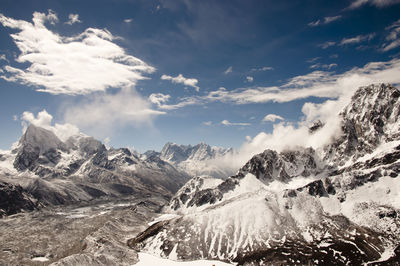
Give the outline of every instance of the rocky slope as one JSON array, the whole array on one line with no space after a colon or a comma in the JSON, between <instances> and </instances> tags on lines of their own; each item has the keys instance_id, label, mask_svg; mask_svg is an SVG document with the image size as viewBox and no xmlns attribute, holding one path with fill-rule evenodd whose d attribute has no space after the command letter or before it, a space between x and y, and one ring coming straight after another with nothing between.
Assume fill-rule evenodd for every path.
<instances>
[{"instance_id":1,"label":"rocky slope","mask_svg":"<svg viewBox=\"0 0 400 266\"><path fill-rule=\"evenodd\" d=\"M285 151L280 153L269 150L255 156L242 167L237 174L219 182L211 181L206 177L195 177L179 190L164 211L175 215L173 219L159 221L127 243L133 248L165 257L174 257L180 260L187 260L203 258L224 260L244 264L315 264L319 265L334 264L341 265L348 264L359 265L365 263L395 265L399 262L400 224L400 185L398 178L400 170L399 91L391 85L381 84L359 88L349 103L340 114L342 134L330 144L317 151L311 148ZM322 127L322 124L309 134Z\"/></svg>"},{"instance_id":2,"label":"rocky slope","mask_svg":"<svg viewBox=\"0 0 400 266\"><path fill-rule=\"evenodd\" d=\"M30 125L20 140L16 148L10 152L2 152L0 159L0 171L2 175L0 180L18 188L23 188L23 198L28 197L34 199L43 205L54 205L67 204L84 201L88 201L99 198L112 198L129 196L158 194L169 198L188 180L189 176L168 163L157 158L150 158L143 160L127 149L107 149L101 142L82 134L74 136L63 142L51 131L36 126ZM27 201L26 209L32 209Z\"/></svg>"}]
</instances>

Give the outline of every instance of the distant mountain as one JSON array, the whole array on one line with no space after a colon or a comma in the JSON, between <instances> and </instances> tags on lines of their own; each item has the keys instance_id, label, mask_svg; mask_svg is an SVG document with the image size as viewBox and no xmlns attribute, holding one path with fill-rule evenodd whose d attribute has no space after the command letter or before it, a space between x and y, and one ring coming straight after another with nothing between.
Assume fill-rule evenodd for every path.
<instances>
[{"instance_id":1,"label":"distant mountain","mask_svg":"<svg viewBox=\"0 0 400 266\"><path fill-rule=\"evenodd\" d=\"M191 145L179 145L174 143L168 142L161 151L159 155L160 158L172 164L181 170L186 172L190 175L208 175L217 178L224 178L232 173L214 163L209 162L213 160L233 152L233 149L229 149L211 146L205 143L201 143L193 146Z\"/></svg>"},{"instance_id":2,"label":"distant mountain","mask_svg":"<svg viewBox=\"0 0 400 266\"><path fill-rule=\"evenodd\" d=\"M333 142L319 150L309 148L283 151L279 153L271 150L266 150L250 159L236 174L224 180L217 180L204 176L194 177L180 189L165 208L165 212L173 213L176 218L155 223L137 237L127 241L132 248L180 260L190 260L203 258L224 260L243 264L262 265L266 264L357 265L372 263L387 265L399 265L400 257L400 184L398 177L400 170L400 91L387 83L359 88L349 103L339 115L341 122L341 131ZM167 146L165 153L170 160L183 160L186 154L184 148L175 153ZM321 122L309 132L314 133L325 126Z\"/></svg>"},{"instance_id":3,"label":"distant mountain","mask_svg":"<svg viewBox=\"0 0 400 266\"><path fill-rule=\"evenodd\" d=\"M1 181L5 182L8 192L14 186L16 193L20 193L22 198L30 198L42 205L57 205L92 200L98 198L144 195L156 193L169 198L190 178L185 172L179 171L172 165L159 159L150 158L143 160L128 149L107 149L100 141L82 134L70 137L67 141L63 142L51 131L31 124L26 130L15 149L10 152L3 152L0 156L0 169ZM28 210L33 209L27 200L28 208L20 208ZM0 192L5 190L0 186Z\"/></svg>"}]
</instances>

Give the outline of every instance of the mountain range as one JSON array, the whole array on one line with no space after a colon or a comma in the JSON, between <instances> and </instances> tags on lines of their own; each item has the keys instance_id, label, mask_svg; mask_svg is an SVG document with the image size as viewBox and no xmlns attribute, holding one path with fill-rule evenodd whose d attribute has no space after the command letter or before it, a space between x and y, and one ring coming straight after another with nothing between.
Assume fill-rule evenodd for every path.
<instances>
[{"instance_id":1,"label":"mountain range","mask_svg":"<svg viewBox=\"0 0 400 266\"><path fill-rule=\"evenodd\" d=\"M154 224L136 238L132 238L128 243L134 249L178 260L191 260L205 258L252 265L277 264L360 265L364 263L394 265L400 261L400 184L398 178L400 167L400 119L400 91L387 83L358 88L350 102L338 116L341 122L340 134L329 144L319 149L307 148L290 149L279 152L268 150L254 156L234 175L222 181L202 176L194 177L178 191L163 211L175 215L173 219L162 220ZM311 131L316 132L324 127L322 122Z\"/></svg>"},{"instance_id":2,"label":"mountain range","mask_svg":"<svg viewBox=\"0 0 400 266\"><path fill-rule=\"evenodd\" d=\"M400 256L400 185L398 178L400 170L400 90L389 84L377 84L358 88L349 102L337 116L340 122L340 127L330 142L320 148L304 147L287 148L281 151L267 149L251 158L235 173L218 166L217 159L236 155L234 150L210 146L204 143L192 146L167 143L161 151L147 151L143 155L126 148L108 148L98 140L80 133L63 141L51 130L33 125L28 126L13 150L0 152L0 216L9 216L21 212L41 210L51 207L125 199L126 202L147 198L128 210L118 211L118 223L106 222L103 228L83 238L79 244L80 250L73 250L55 265L66 265L84 260L89 264L108 263L122 254L128 254L121 265L129 265L138 260L135 252L144 252L176 260L216 259L230 263L254 265L274 264L357 265L366 264L399 265ZM132 210L142 223L157 212L160 216L146 226L135 224L129 219ZM125 238L127 228L135 228L135 235L130 237L124 245L120 240L114 240L111 250L107 240ZM316 134L328 126L325 122L315 121L310 130L310 134ZM154 201L167 203L160 209ZM96 250L102 245L102 253Z\"/></svg>"}]
</instances>

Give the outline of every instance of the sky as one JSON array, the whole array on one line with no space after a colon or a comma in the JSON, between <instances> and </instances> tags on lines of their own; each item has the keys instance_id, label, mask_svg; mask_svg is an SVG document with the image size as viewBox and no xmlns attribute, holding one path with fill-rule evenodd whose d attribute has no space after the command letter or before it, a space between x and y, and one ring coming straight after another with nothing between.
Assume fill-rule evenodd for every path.
<instances>
[{"instance_id":1,"label":"sky","mask_svg":"<svg viewBox=\"0 0 400 266\"><path fill-rule=\"evenodd\" d=\"M334 112L338 112L338 101L359 87L380 82L400 84L400 0L360 0L326 1L316 0L264 1L206 0L200 1L178 0L64 0L1 0L0 8L0 149L7 149L20 138L23 129L30 123L52 128L61 139L79 131L103 141L111 147L131 147L143 152L149 149L159 150L169 141L181 144L194 144L205 142L211 145L237 148L247 144L264 148L277 142L302 142L294 137L288 140L283 137L298 136L293 131L299 132L318 119L325 119Z\"/></svg>"}]
</instances>

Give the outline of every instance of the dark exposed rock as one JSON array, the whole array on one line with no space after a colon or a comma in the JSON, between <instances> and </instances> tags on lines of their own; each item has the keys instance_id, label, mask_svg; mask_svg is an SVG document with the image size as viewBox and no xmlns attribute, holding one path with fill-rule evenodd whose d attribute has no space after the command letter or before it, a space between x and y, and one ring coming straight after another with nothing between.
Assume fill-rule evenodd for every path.
<instances>
[{"instance_id":1,"label":"dark exposed rock","mask_svg":"<svg viewBox=\"0 0 400 266\"><path fill-rule=\"evenodd\" d=\"M195 193L194 197L188 202L187 206L201 206L208 203L212 204L222 199L222 194L220 191L212 189L205 189Z\"/></svg>"},{"instance_id":2,"label":"dark exposed rock","mask_svg":"<svg viewBox=\"0 0 400 266\"><path fill-rule=\"evenodd\" d=\"M22 211L32 211L38 209L39 205L31 200L32 196L20 186L7 183L3 182L0 182L0 218L6 215L10 215L15 214Z\"/></svg>"}]
</instances>

